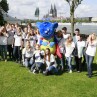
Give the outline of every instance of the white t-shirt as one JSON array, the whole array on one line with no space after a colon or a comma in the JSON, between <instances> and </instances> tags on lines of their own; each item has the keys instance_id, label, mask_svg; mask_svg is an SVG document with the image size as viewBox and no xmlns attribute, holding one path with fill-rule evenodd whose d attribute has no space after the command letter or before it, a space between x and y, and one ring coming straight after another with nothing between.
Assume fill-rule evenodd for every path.
<instances>
[{"instance_id":1,"label":"white t-shirt","mask_svg":"<svg viewBox=\"0 0 97 97\"><path fill-rule=\"evenodd\" d=\"M37 34L36 36L37 40L37 44L41 45L40 44L40 41L42 37L41 35Z\"/></svg>"},{"instance_id":2,"label":"white t-shirt","mask_svg":"<svg viewBox=\"0 0 97 97\"><path fill-rule=\"evenodd\" d=\"M63 32L63 37L65 40L71 35L69 34L64 34Z\"/></svg>"},{"instance_id":3,"label":"white t-shirt","mask_svg":"<svg viewBox=\"0 0 97 97\"><path fill-rule=\"evenodd\" d=\"M25 57L30 58L33 56L33 49L32 48L27 50L25 47L22 52L23 55L24 53Z\"/></svg>"},{"instance_id":4,"label":"white t-shirt","mask_svg":"<svg viewBox=\"0 0 97 97\"><path fill-rule=\"evenodd\" d=\"M66 57L70 57L71 56L73 51L75 47L75 45L73 41L70 45L66 45L66 42L65 44L65 48L66 52L65 55Z\"/></svg>"},{"instance_id":5,"label":"white t-shirt","mask_svg":"<svg viewBox=\"0 0 97 97\"><path fill-rule=\"evenodd\" d=\"M83 55L83 49L85 46L85 41L78 41L77 44L78 56L80 59Z\"/></svg>"},{"instance_id":6,"label":"white t-shirt","mask_svg":"<svg viewBox=\"0 0 97 97\"><path fill-rule=\"evenodd\" d=\"M50 66L50 63L53 62L54 62L53 66L56 67L57 66L56 63L55 57L52 53L50 56L50 61L48 61L48 57L47 55L46 60L47 68L51 67Z\"/></svg>"},{"instance_id":7,"label":"white t-shirt","mask_svg":"<svg viewBox=\"0 0 97 97\"><path fill-rule=\"evenodd\" d=\"M36 41L36 36L29 36L29 38L27 34L26 39L27 40L31 41L30 42L31 47L35 47Z\"/></svg>"},{"instance_id":8,"label":"white t-shirt","mask_svg":"<svg viewBox=\"0 0 97 97\"><path fill-rule=\"evenodd\" d=\"M92 43L89 43L86 51L86 54L91 56L95 56L97 47L97 40L95 41L91 44Z\"/></svg>"},{"instance_id":9,"label":"white t-shirt","mask_svg":"<svg viewBox=\"0 0 97 97\"><path fill-rule=\"evenodd\" d=\"M35 50L37 51L34 51L35 57L35 62L39 62L44 63L44 59L40 58L42 57L39 55L43 53L39 50Z\"/></svg>"},{"instance_id":10,"label":"white t-shirt","mask_svg":"<svg viewBox=\"0 0 97 97\"><path fill-rule=\"evenodd\" d=\"M14 35L14 37L15 41L14 46L21 46L22 38L22 36Z\"/></svg>"}]
</instances>

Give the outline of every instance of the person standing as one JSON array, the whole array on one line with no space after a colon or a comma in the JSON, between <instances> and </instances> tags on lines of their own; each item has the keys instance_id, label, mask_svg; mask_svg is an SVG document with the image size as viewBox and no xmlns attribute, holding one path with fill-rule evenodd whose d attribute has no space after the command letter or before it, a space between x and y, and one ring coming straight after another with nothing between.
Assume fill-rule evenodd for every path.
<instances>
[{"instance_id":1,"label":"person standing","mask_svg":"<svg viewBox=\"0 0 97 97\"><path fill-rule=\"evenodd\" d=\"M97 38L94 32L93 34L92 32L91 36L90 34L87 40L87 43L86 56L87 69L88 73L88 77L91 78L92 76L93 71L92 70L92 64L94 59L95 53L96 55L97 43Z\"/></svg>"},{"instance_id":2,"label":"person standing","mask_svg":"<svg viewBox=\"0 0 97 97\"><path fill-rule=\"evenodd\" d=\"M13 45L14 46L13 50L13 54L16 62L22 63L21 62L21 53L22 43L23 45L22 40L22 35L21 28L19 27L17 28L17 32L14 36Z\"/></svg>"},{"instance_id":3,"label":"person standing","mask_svg":"<svg viewBox=\"0 0 97 97\"><path fill-rule=\"evenodd\" d=\"M8 34L6 30L6 28L7 27L3 26L0 32L0 50L2 59L6 62L7 60L7 44Z\"/></svg>"}]
</instances>

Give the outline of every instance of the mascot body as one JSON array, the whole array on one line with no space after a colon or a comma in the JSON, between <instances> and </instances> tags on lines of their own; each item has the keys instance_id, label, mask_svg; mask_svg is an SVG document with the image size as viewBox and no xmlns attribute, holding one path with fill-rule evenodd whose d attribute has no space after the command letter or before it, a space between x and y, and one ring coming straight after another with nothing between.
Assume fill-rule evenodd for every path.
<instances>
[{"instance_id":1,"label":"mascot body","mask_svg":"<svg viewBox=\"0 0 97 97\"><path fill-rule=\"evenodd\" d=\"M59 51L58 45L57 44L55 40L55 36L53 35L55 35L55 31L58 26L58 23L44 22L40 23L42 22L37 22L36 25L39 30L39 32L42 37L42 39L40 41L41 48L42 50L46 50L46 48L49 48L52 54L56 54L61 58L62 57Z\"/></svg>"}]
</instances>

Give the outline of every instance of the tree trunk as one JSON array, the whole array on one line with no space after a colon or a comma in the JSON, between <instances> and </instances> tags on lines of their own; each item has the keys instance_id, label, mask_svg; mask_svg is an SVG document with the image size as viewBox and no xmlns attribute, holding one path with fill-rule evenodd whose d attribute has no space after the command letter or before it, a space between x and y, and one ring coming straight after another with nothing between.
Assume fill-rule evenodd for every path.
<instances>
[{"instance_id":1,"label":"tree trunk","mask_svg":"<svg viewBox=\"0 0 97 97\"><path fill-rule=\"evenodd\" d=\"M74 1L72 1L72 5L70 7L70 13L71 25L71 35L73 38L74 30L74 22L75 24L74 17L74 10L75 12L74 5Z\"/></svg>"},{"instance_id":2,"label":"tree trunk","mask_svg":"<svg viewBox=\"0 0 97 97\"><path fill-rule=\"evenodd\" d=\"M71 17L70 15L71 19L71 36L73 36L74 32L74 12L71 12Z\"/></svg>"}]
</instances>

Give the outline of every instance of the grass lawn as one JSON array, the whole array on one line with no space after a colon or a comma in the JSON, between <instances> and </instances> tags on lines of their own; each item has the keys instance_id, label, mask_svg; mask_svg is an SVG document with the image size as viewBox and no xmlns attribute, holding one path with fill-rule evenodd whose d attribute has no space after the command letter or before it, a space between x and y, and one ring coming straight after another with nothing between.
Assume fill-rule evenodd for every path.
<instances>
[{"instance_id":1,"label":"grass lawn","mask_svg":"<svg viewBox=\"0 0 97 97\"><path fill-rule=\"evenodd\" d=\"M96 69L94 71L95 75L91 78L89 78L86 76L87 72L85 71L81 73L73 72L72 74L66 73L63 74L59 76L44 76L41 74L37 74L35 75L30 72L29 71L28 69L20 66L20 65L13 62L9 62L5 63L6 62L0 62L0 97L97 97L97 62L97 57L95 57L94 63L96 63L94 66Z\"/></svg>"}]
</instances>

